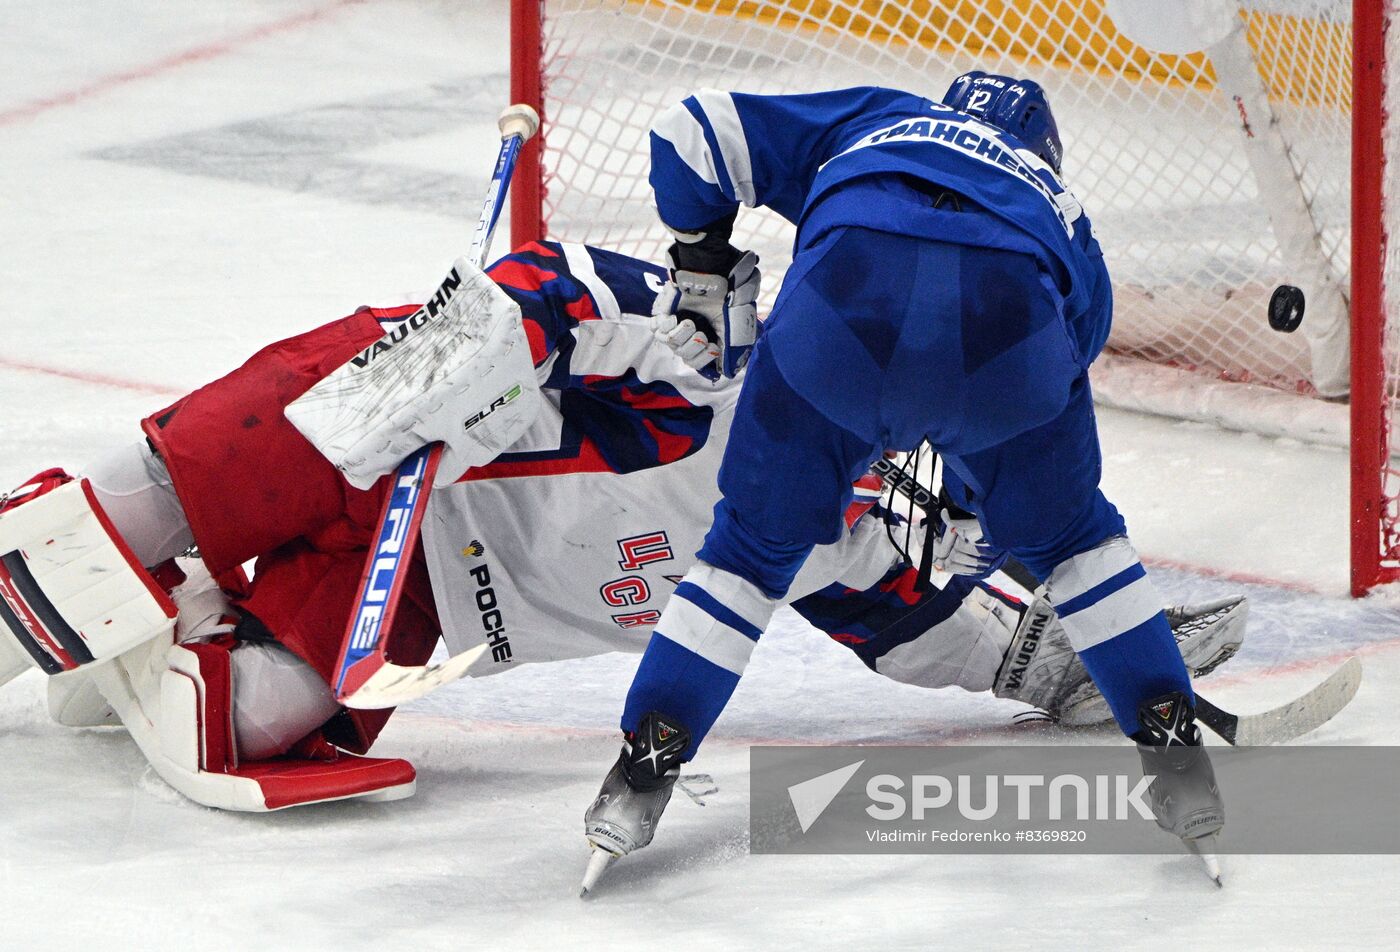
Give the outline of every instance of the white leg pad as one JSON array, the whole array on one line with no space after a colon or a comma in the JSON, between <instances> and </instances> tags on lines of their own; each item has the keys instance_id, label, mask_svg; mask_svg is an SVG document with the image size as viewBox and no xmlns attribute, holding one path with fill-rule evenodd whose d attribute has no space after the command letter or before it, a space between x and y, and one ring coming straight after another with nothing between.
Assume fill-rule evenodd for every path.
<instances>
[{"instance_id":1,"label":"white leg pad","mask_svg":"<svg viewBox=\"0 0 1400 952\"><path fill-rule=\"evenodd\" d=\"M45 673L54 674L113 657L170 629L177 612L173 601L147 573L101 511L86 480L76 480L34 497L0 515L0 635L14 641Z\"/></svg>"},{"instance_id":2,"label":"white leg pad","mask_svg":"<svg viewBox=\"0 0 1400 952\"><path fill-rule=\"evenodd\" d=\"M202 768L204 754L200 715L201 707L199 692L194 679L179 671L171 670L162 675L161 686L159 737L162 754L178 769L185 772L196 773Z\"/></svg>"},{"instance_id":3,"label":"white leg pad","mask_svg":"<svg viewBox=\"0 0 1400 952\"><path fill-rule=\"evenodd\" d=\"M4 632L0 630L0 685L4 684L30 668L34 666L30 658L19 646L15 641Z\"/></svg>"},{"instance_id":4,"label":"white leg pad","mask_svg":"<svg viewBox=\"0 0 1400 952\"><path fill-rule=\"evenodd\" d=\"M100 691L90 675L90 671L79 670L54 676L47 679L47 698L49 713L53 720L62 725L75 728L113 726L121 726L121 721Z\"/></svg>"},{"instance_id":5,"label":"white leg pad","mask_svg":"<svg viewBox=\"0 0 1400 952\"><path fill-rule=\"evenodd\" d=\"M236 761L231 720L228 651L221 645L174 645L169 642L138 646L113 663L93 667L92 677L158 775L168 784L193 801L214 808L247 812L268 812L289 807L343 799L394 800L412 795L416 782L414 768L404 760L356 757L345 753L334 760L282 758L240 764Z\"/></svg>"}]
</instances>

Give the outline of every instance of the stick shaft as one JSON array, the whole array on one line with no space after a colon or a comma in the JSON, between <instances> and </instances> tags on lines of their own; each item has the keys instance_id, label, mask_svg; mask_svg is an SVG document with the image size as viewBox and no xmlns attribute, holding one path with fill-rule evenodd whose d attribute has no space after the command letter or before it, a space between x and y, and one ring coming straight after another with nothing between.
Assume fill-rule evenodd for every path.
<instances>
[{"instance_id":1,"label":"stick shaft","mask_svg":"<svg viewBox=\"0 0 1400 952\"><path fill-rule=\"evenodd\" d=\"M491 180L486 194L468 255L471 260L480 267L484 267L496 226L504 203L504 199L524 141L522 135L515 133L503 138Z\"/></svg>"},{"instance_id":2,"label":"stick shaft","mask_svg":"<svg viewBox=\"0 0 1400 952\"><path fill-rule=\"evenodd\" d=\"M388 663L388 638L418 540L420 526L443 449L442 443L433 443L409 455L396 469L374 535L375 543L367 557L353 609L343 637L333 685L337 699L343 703ZM504 199L525 137L518 132L503 136L498 156L469 250L469 259L480 267L484 267Z\"/></svg>"}]
</instances>

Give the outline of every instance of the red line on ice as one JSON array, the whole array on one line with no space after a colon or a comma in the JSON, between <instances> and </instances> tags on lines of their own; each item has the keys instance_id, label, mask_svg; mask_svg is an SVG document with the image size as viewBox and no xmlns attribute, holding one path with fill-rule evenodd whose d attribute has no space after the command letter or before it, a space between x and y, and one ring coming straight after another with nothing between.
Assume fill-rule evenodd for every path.
<instances>
[{"instance_id":1,"label":"red line on ice","mask_svg":"<svg viewBox=\"0 0 1400 952\"><path fill-rule=\"evenodd\" d=\"M185 391L168 386L121 378L99 373L61 368L0 357L0 368L43 374L81 382L134 392L146 393L166 397L181 395Z\"/></svg>"},{"instance_id":2,"label":"red line on ice","mask_svg":"<svg viewBox=\"0 0 1400 952\"><path fill-rule=\"evenodd\" d=\"M1342 649L1326 655L1305 657L1262 668L1210 676L1199 683L1205 693L1210 694L1216 687L1258 683L1260 679L1299 673L1321 668L1331 669L1337 667L1354 656L1367 656L1387 652L1400 647L1400 638L1383 641L1366 643Z\"/></svg>"},{"instance_id":3,"label":"red line on ice","mask_svg":"<svg viewBox=\"0 0 1400 952\"><path fill-rule=\"evenodd\" d=\"M69 91L34 101L0 112L0 127L21 122L58 107L69 105L104 93L114 88L191 64L209 60L228 54L239 47L314 23L347 6L358 4L365 0L333 0L321 6L259 26L240 34L191 48L145 65L106 76Z\"/></svg>"},{"instance_id":4,"label":"red line on ice","mask_svg":"<svg viewBox=\"0 0 1400 952\"><path fill-rule=\"evenodd\" d=\"M1202 566L1187 562L1144 555L1141 560L1150 567L1181 571L1204 577L1246 584L1257 585L1307 594L1322 595L1329 594L1324 589L1304 582L1287 581L1250 573L1225 570ZM1345 594L1338 589L1337 596Z\"/></svg>"}]
</instances>

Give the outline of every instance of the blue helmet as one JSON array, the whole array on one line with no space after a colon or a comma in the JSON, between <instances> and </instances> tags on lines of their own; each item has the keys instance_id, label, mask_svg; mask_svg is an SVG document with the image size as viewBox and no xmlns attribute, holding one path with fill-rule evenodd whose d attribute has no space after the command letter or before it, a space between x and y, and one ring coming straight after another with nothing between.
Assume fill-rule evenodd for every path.
<instances>
[{"instance_id":1,"label":"blue helmet","mask_svg":"<svg viewBox=\"0 0 1400 952\"><path fill-rule=\"evenodd\" d=\"M1043 88L1034 81L986 73L982 71L971 71L956 78L943 97L943 104L972 115L1016 137L1054 169L1056 173L1060 172L1063 149L1053 114Z\"/></svg>"}]
</instances>

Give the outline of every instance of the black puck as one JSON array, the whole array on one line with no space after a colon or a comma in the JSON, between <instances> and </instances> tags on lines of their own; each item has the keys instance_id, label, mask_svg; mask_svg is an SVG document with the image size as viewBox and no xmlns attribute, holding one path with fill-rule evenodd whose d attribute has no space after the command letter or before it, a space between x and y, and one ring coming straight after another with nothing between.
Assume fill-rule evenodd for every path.
<instances>
[{"instance_id":1,"label":"black puck","mask_svg":"<svg viewBox=\"0 0 1400 952\"><path fill-rule=\"evenodd\" d=\"M1268 320L1270 327L1279 332L1291 333L1299 327L1303 318L1305 309L1305 293L1298 287L1284 284L1277 287L1272 293L1268 307Z\"/></svg>"}]
</instances>

